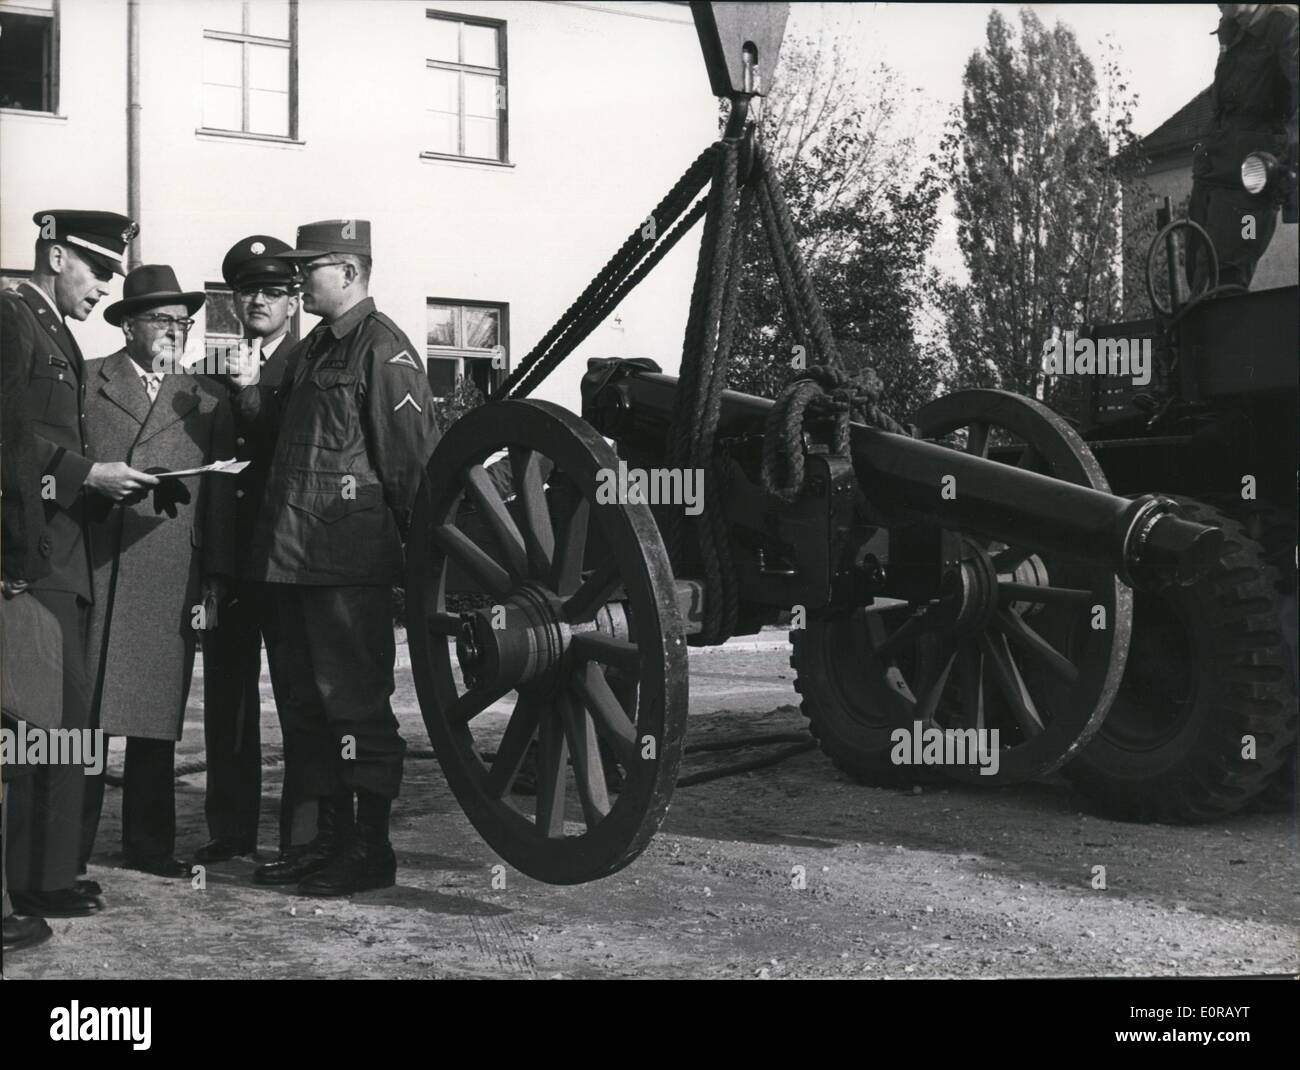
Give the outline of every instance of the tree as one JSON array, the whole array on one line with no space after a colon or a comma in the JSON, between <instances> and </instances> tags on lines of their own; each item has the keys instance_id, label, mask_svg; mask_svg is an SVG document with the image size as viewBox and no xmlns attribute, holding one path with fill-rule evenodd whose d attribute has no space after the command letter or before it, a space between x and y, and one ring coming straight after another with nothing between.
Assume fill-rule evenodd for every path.
<instances>
[{"instance_id":1,"label":"tree","mask_svg":"<svg viewBox=\"0 0 1300 1070\"><path fill-rule=\"evenodd\" d=\"M1140 163L1131 119L1135 98L1124 83L1113 45L1103 71L1103 94L1099 94L1095 70L1068 27L1059 22L1049 31L1030 8L1021 8L1019 41L996 9L988 17L985 49L972 55L964 72L961 114L951 125L940 153L955 201L959 241L970 282L945 284L942 295L948 314L947 333L958 385L1000 387L1043 397L1042 351L1053 330L1120 318L1122 312L1121 183Z\"/></svg>"},{"instance_id":2,"label":"tree","mask_svg":"<svg viewBox=\"0 0 1300 1070\"><path fill-rule=\"evenodd\" d=\"M924 290L925 257L936 231L941 181L933 167L918 168L912 138L899 132L905 121L906 98L896 73L883 64L860 73L843 42L856 35L835 32L828 19L819 38L787 37L769 96L763 101L759 132L784 190L798 240L845 365L854 372L873 365L886 385L885 407L902 418L932 396L938 379L938 353L916 344L914 318ZM730 378L731 387L771 397L801 373L793 360L794 341L784 323L780 293L757 212L745 247Z\"/></svg>"}]
</instances>

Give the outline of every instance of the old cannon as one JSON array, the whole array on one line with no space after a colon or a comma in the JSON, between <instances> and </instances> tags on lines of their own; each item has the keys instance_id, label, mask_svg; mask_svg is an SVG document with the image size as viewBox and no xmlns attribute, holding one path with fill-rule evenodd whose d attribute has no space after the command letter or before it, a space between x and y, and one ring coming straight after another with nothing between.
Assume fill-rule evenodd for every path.
<instances>
[{"instance_id":1,"label":"old cannon","mask_svg":"<svg viewBox=\"0 0 1300 1070\"><path fill-rule=\"evenodd\" d=\"M747 108L774 64L785 15L781 5L692 4L715 91L733 100L728 128L655 209L657 237L638 229L490 401L448 428L427 467L407 545L407 630L422 715L448 783L472 823L500 857L531 877L572 884L610 875L643 851L668 810L687 732L688 646L714 644L790 616L798 686L823 750L855 775L887 777L895 765L895 732L912 728L972 734L985 761L954 763L947 773L984 782L1013 782L1057 768L1097 731L1123 674L1131 623L1131 586L1188 582L1217 550L1219 531L1184 520L1169 499L1114 497L1081 437L1039 402L999 391L969 391L941 397L901 426L835 371L835 352ZM581 341L691 225L706 221L679 379L643 361L593 360L583 381L583 416L523 395ZM782 283L792 334L812 355L809 374L774 401L725 389L738 243L752 214L760 213ZM511 793L525 762L536 765L535 797Z\"/></svg>"}]
</instances>

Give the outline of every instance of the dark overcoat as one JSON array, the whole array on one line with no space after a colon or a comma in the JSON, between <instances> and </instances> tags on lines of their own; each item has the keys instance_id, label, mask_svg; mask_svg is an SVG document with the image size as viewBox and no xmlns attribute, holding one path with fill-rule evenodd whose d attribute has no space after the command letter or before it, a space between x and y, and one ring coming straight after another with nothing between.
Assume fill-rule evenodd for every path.
<instances>
[{"instance_id":1,"label":"dark overcoat","mask_svg":"<svg viewBox=\"0 0 1300 1070\"><path fill-rule=\"evenodd\" d=\"M192 502L178 505L175 519L156 511L152 494L133 504L113 507L105 519L94 522L92 562L95 593L90 650L98 651L100 727L109 734L171 740L180 739L195 650L195 607L200 604L202 579L209 575L233 575L234 478L225 474L185 478ZM232 412L226 392L203 376L166 374L153 405L129 355L123 349L108 357L87 362L88 397L85 421L88 453L96 461L125 461L136 469L187 469L230 458L235 454Z\"/></svg>"}]
</instances>

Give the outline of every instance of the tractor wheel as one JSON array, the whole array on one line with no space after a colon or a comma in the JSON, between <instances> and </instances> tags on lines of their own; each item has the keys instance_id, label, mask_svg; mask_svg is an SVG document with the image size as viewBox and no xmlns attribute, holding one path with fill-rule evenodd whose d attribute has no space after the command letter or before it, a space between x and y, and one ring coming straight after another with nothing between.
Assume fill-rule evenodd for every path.
<instances>
[{"instance_id":1,"label":"tractor wheel","mask_svg":"<svg viewBox=\"0 0 1300 1070\"><path fill-rule=\"evenodd\" d=\"M1242 525L1199 501L1179 499L1189 520L1222 528L1225 538L1219 557L1207 574L1190 586L1136 594L1132 646L1121 689L1104 724L1092 741L1063 771L1098 812L1123 820L1189 823L1211 820L1233 813L1263 793L1293 755L1297 731L1296 680L1281 621L1283 595L1278 592L1274 570L1266 564L1262 546L1248 538Z\"/></svg>"}]
</instances>

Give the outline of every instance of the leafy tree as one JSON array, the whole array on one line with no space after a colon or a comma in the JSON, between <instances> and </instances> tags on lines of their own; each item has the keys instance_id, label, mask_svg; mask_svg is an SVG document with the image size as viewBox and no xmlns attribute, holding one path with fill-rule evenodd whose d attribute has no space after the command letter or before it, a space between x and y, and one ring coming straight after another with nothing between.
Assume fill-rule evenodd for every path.
<instances>
[{"instance_id":1,"label":"leafy tree","mask_svg":"<svg viewBox=\"0 0 1300 1070\"><path fill-rule=\"evenodd\" d=\"M1019 40L996 9L988 17L985 48L971 56L964 73L962 106L944 141L941 155L955 201L959 243L969 275L969 283L949 283L941 288L957 385L1001 387L1043 397L1042 353L1053 330L1118 319L1122 315L1121 183L1140 163L1132 122L1134 99L1123 79L1114 48L1108 53L1100 94L1094 69L1069 28L1058 21L1049 31L1030 8L1021 8Z\"/></svg>"},{"instance_id":2,"label":"leafy tree","mask_svg":"<svg viewBox=\"0 0 1300 1070\"><path fill-rule=\"evenodd\" d=\"M759 131L784 190L798 240L845 364L852 371L871 364L886 384L885 406L902 418L934 394L938 354L915 343L915 317L924 292L925 257L936 231L941 179L933 168L918 169L913 139L898 132L907 118L905 93L895 72L883 65L859 72L842 41L852 37L825 31L819 38L787 37L769 96L763 101ZM800 374L793 361L794 340L785 325L779 289L757 211L745 249L730 380L733 388L771 397Z\"/></svg>"}]
</instances>

